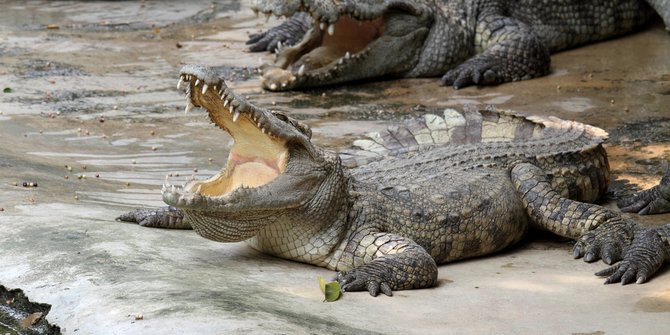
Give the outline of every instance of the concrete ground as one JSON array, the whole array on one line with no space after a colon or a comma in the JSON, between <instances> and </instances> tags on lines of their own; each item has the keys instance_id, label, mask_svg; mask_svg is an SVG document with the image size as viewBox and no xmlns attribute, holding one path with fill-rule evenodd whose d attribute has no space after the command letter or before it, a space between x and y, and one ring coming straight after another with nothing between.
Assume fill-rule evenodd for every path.
<instances>
[{"instance_id":1,"label":"concrete ground","mask_svg":"<svg viewBox=\"0 0 670 335\"><path fill-rule=\"evenodd\" d=\"M175 179L213 174L224 163L230 138L209 124L201 111L183 114L184 99L175 89L180 65L195 62L219 67L233 86L257 103L284 110L312 125L318 144L340 149L361 133L381 128L404 116L473 102L493 104L531 114L553 115L601 126L612 134L608 150L614 175L613 194L651 186L659 180L663 163L670 160L670 37L659 21L639 33L553 55L552 76L494 87L455 90L438 86L438 79L397 80L289 93L264 93L252 68L271 55L245 53L243 41L265 23L238 1L142 2L80 2L7 1L0 12L0 89L10 88L0 98L0 285L23 288L31 300L52 304L48 319L62 327L64 334L398 334L670 334L670 275L666 268L645 285L606 285L592 274L605 266L572 260L569 243L550 236L535 236L501 254L440 266L439 285L432 289L396 292L394 296L372 298L366 293L348 293L335 303L323 303L316 277L332 278L332 271L262 255L242 243L224 244L208 241L191 232L149 229L113 221L116 216L137 206L161 206L159 187L166 173L180 174ZM649 226L670 222L670 214L651 217L631 216ZM34 187L22 187L23 182L38 184Z\"/></svg>"}]
</instances>

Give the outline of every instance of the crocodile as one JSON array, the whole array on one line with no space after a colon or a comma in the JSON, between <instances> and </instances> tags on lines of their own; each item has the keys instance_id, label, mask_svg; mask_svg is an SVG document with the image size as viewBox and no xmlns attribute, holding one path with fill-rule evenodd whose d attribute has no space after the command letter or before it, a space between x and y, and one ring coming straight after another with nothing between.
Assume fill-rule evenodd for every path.
<instances>
[{"instance_id":1,"label":"crocodile","mask_svg":"<svg viewBox=\"0 0 670 335\"><path fill-rule=\"evenodd\" d=\"M182 69L178 85L186 90L188 111L195 106L205 108L212 123L232 136L234 142L229 152L225 168L207 180L193 180L181 186L172 185L167 178L162 190L163 201L170 206L156 209L136 209L116 219L150 227L191 228L207 239L223 242L244 241L261 252L338 271L338 280L345 291L367 290L374 296L381 292L390 296L394 290L432 287L436 282L439 264L493 253L520 241L531 226L576 240L572 256L591 262L601 259L611 266L596 274L606 277L606 283L646 282L670 257L670 224L647 229L616 210L592 204L606 192L610 176L607 156L602 144L608 134L599 128L556 118L527 117L493 108L464 107L463 112L447 109L443 115L427 114L354 142L355 148L335 152L312 144L310 127L282 112L256 106L231 90L211 68L189 64ZM670 179L667 175L657 187L624 199L626 209L647 214L662 211L670 196Z\"/></svg>"},{"instance_id":2,"label":"crocodile","mask_svg":"<svg viewBox=\"0 0 670 335\"><path fill-rule=\"evenodd\" d=\"M281 91L331 85L355 81L394 77L441 77L441 85L451 85L456 89L472 85L492 85L544 76L550 72L550 54L563 50L607 39L637 30L657 12L670 28L670 0L615 0L611 1L591 0L538 1L532 0L426 0L418 1L396 0L259 0L251 7L255 12L291 18L280 25L265 32L251 35L247 42L251 51L276 50L275 60L260 67L263 88L273 91Z\"/></svg>"}]
</instances>

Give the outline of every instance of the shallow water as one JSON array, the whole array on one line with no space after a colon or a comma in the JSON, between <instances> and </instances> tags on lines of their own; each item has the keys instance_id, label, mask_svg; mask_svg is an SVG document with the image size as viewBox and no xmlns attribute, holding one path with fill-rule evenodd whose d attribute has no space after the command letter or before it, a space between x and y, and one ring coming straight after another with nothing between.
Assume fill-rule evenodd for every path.
<instances>
[{"instance_id":1,"label":"shallow water","mask_svg":"<svg viewBox=\"0 0 670 335\"><path fill-rule=\"evenodd\" d=\"M493 87L454 89L439 86L437 78L392 80L294 92L270 93L262 91L253 67L272 58L269 54L248 54L243 46L247 36L264 26L265 18L256 18L245 3L234 1L153 2L91 2L5 1L0 16L0 89L11 88L11 93L0 93L0 223L25 219L46 218L45 229L29 230L43 241L66 230L85 229L66 225L70 222L116 235L108 229L116 215L136 206L161 206L160 186L168 174L172 184L212 175L225 163L231 138L210 124L202 111L183 114L185 100L176 87L178 69L185 63L203 63L215 67L227 77L229 85L257 104L282 110L312 126L316 143L331 148L344 148L362 134L383 128L409 116L472 104L491 104L529 114L551 115L599 126L610 132L609 155L615 179L613 192L628 192L656 184L670 155L670 37L658 21L640 33L553 55L551 76ZM39 293L56 284L29 278L33 265L61 264L53 260L14 266L14 273L4 276ZM104 253L93 261L133 268L119 259ZM667 307L655 307L659 298L640 301L639 310L666 311ZM670 222L670 215L640 218L646 225ZM86 270L86 288L109 279L95 277ZM77 316L59 314L56 321L72 325ZM170 232L164 233L176 246L182 238ZM60 309L77 299L61 296ZM141 249L143 241L117 241ZM37 187L22 187L23 182L37 183ZM86 235L70 235L87 242ZM64 285L81 284L79 278ZM61 271L76 273L79 267ZM100 250L118 250L105 245ZM63 248L55 242L48 247ZM116 318L124 314L115 309ZM267 25L277 24L273 17Z\"/></svg>"}]
</instances>

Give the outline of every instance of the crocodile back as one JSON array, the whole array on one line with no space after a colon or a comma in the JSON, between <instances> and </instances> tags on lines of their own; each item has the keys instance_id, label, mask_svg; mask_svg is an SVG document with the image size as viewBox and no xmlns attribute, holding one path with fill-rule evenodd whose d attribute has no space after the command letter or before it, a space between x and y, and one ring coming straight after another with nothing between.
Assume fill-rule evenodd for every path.
<instances>
[{"instance_id":1,"label":"crocodile back","mask_svg":"<svg viewBox=\"0 0 670 335\"><path fill-rule=\"evenodd\" d=\"M465 171L489 169L506 169L518 162L530 162L544 169L553 179L553 184L564 196L583 201L594 201L606 191L609 181L609 168L602 144L608 137L604 130L577 122L564 120L553 117L527 117L511 111L465 106L462 112L449 108L441 115L429 114L403 122L382 132L368 134L366 138L354 141L354 148L342 151L340 156L344 165L352 168L352 174L357 180L386 187L406 184L423 185L438 182L444 176Z\"/></svg>"}]
</instances>

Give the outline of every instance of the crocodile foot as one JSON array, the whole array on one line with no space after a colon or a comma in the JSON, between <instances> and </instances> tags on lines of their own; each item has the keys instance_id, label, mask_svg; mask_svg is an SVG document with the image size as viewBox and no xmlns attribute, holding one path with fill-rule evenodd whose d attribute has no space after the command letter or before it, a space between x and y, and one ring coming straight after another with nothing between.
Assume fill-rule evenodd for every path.
<instances>
[{"instance_id":1,"label":"crocodile foot","mask_svg":"<svg viewBox=\"0 0 670 335\"><path fill-rule=\"evenodd\" d=\"M281 24L266 31L259 33L250 35L249 39L246 43L249 47L249 51L254 52L267 51L272 52L276 52L283 46L288 46L293 45L300 41L311 26L311 19L307 13L303 12L299 12L294 14L291 18L285 21Z\"/></svg>"},{"instance_id":2,"label":"crocodile foot","mask_svg":"<svg viewBox=\"0 0 670 335\"><path fill-rule=\"evenodd\" d=\"M620 282L624 285L628 284L634 281L639 284L643 283L660 268L668 257L668 249L656 228L645 228L637 232L633 241L630 247L626 252L622 261L608 268L596 273L597 276L606 277L605 284Z\"/></svg>"},{"instance_id":3,"label":"crocodile foot","mask_svg":"<svg viewBox=\"0 0 670 335\"><path fill-rule=\"evenodd\" d=\"M603 224L597 228L584 234L578 239L573 248L573 255L575 259L583 257L584 261L589 262L593 262L601 259L607 264L612 264L624 258L624 252L631 243L637 227L635 223L627 221L621 221L620 218L614 218L613 222L608 222Z\"/></svg>"},{"instance_id":4,"label":"crocodile foot","mask_svg":"<svg viewBox=\"0 0 670 335\"><path fill-rule=\"evenodd\" d=\"M623 212L635 212L642 215L651 214L657 214L670 212L670 165L669 163L664 176L661 180L659 184L651 188L635 194L619 201L618 205Z\"/></svg>"},{"instance_id":5,"label":"crocodile foot","mask_svg":"<svg viewBox=\"0 0 670 335\"><path fill-rule=\"evenodd\" d=\"M172 206L164 207L156 209L138 209L131 211L116 218L117 221L136 223L144 227L160 228L183 229L191 229L191 227L184 219L184 215L182 211Z\"/></svg>"},{"instance_id":6,"label":"crocodile foot","mask_svg":"<svg viewBox=\"0 0 670 335\"><path fill-rule=\"evenodd\" d=\"M386 273L379 263L372 262L356 268L338 273L337 280L340 284L342 292L351 291L361 291L366 290L373 296L377 296L381 292L388 296L392 296L392 284Z\"/></svg>"},{"instance_id":7,"label":"crocodile foot","mask_svg":"<svg viewBox=\"0 0 670 335\"><path fill-rule=\"evenodd\" d=\"M449 71L442 77L441 81L442 85L452 85L456 90L471 85L493 85L502 83L505 81L500 74L499 64L500 63L490 57L475 57Z\"/></svg>"}]
</instances>

